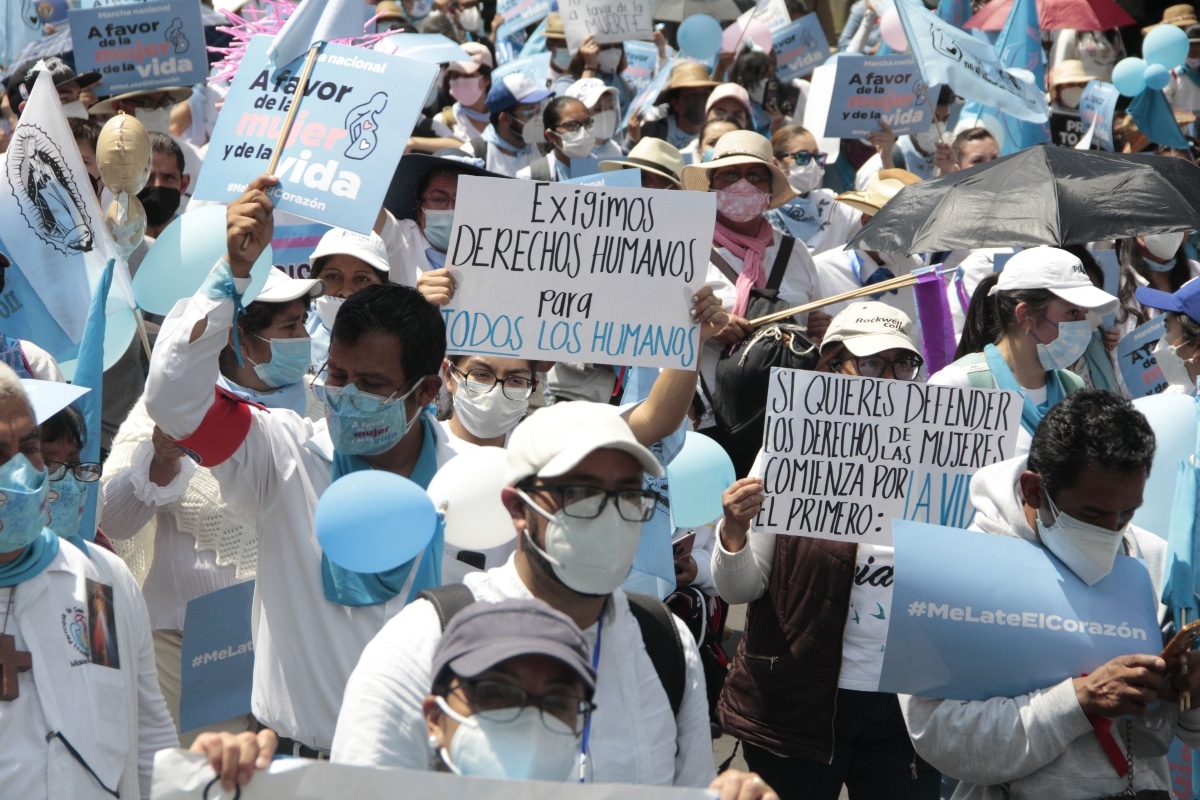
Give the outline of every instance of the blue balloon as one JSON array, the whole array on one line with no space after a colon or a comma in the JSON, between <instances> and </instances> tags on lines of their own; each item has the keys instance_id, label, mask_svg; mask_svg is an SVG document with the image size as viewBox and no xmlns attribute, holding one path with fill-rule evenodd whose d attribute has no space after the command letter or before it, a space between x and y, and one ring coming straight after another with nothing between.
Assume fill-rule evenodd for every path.
<instances>
[{"instance_id":1,"label":"blue balloon","mask_svg":"<svg viewBox=\"0 0 1200 800\"><path fill-rule=\"evenodd\" d=\"M1170 81L1170 71L1165 67L1159 64L1149 64L1144 71L1144 83L1147 88L1158 91L1164 89Z\"/></svg>"},{"instance_id":2,"label":"blue balloon","mask_svg":"<svg viewBox=\"0 0 1200 800\"><path fill-rule=\"evenodd\" d=\"M1187 57L1190 46L1187 33L1182 29L1172 24L1160 24L1151 29L1144 37L1142 45L1143 57L1147 64L1160 65L1169 70L1181 65Z\"/></svg>"},{"instance_id":3,"label":"blue balloon","mask_svg":"<svg viewBox=\"0 0 1200 800\"><path fill-rule=\"evenodd\" d=\"M708 436L694 432L687 432L683 448L666 467L672 524L676 528L690 528L708 524L723 515L721 495L736 479L736 473L731 459L721 446Z\"/></svg>"},{"instance_id":4,"label":"blue balloon","mask_svg":"<svg viewBox=\"0 0 1200 800\"><path fill-rule=\"evenodd\" d=\"M1178 470L1178 463L1192 455L1197 437L1196 400L1189 396L1180 394L1157 394L1133 400L1134 405L1148 420L1155 436L1156 449L1150 474L1143 491L1143 504L1134 515L1133 523L1163 538L1167 538Z\"/></svg>"},{"instance_id":5,"label":"blue balloon","mask_svg":"<svg viewBox=\"0 0 1200 800\"><path fill-rule=\"evenodd\" d=\"M722 29L719 23L709 15L698 14L689 17L682 22L677 32L677 40L680 50L684 54L701 61L706 61L712 58L721 50Z\"/></svg>"},{"instance_id":6,"label":"blue balloon","mask_svg":"<svg viewBox=\"0 0 1200 800\"><path fill-rule=\"evenodd\" d=\"M1144 75L1147 64L1142 59L1134 57L1127 57L1116 64L1113 69L1112 78L1113 84L1122 95L1133 97L1141 93L1145 87L1145 80Z\"/></svg>"},{"instance_id":7,"label":"blue balloon","mask_svg":"<svg viewBox=\"0 0 1200 800\"><path fill-rule=\"evenodd\" d=\"M197 291L215 264L226 252L226 205L209 205L193 209L173 220L151 246L133 278L134 297L140 309L162 315L168 314L178 300L189 297ZM272 248L268 244L251 269L251 284L241 300L247 306L261 290L272 267Z\"/></svg>"},{"instance_id":8,"label":"blue balloon","mask_svg":"<svg viewBox=\"0 0 1200 800\"><path fill-rule=\"evenodd\" d=\"M363 573L373 573L391 570L412 560L428 545L436 532L438 517L432 501L423 489L409 479L388 471L366 470L351 473L335 481L320 497L314 516L314 524L320 546L332 562L347 570Z\"/></svg>"}]
</instances>

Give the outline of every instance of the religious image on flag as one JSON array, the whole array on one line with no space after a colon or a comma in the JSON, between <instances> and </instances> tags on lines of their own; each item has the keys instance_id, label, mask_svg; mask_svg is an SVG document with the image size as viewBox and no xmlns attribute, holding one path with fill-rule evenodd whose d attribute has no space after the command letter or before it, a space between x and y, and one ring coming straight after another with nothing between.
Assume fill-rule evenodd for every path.
<instances>
[{"instance_id":1,"label":"religious image on flag","mask_svg":"<svg viewBox=\"0 0 1200 800\"><path fill-rule=\"evenodd\" d=\"M104 349L104 366L111 366L127 348L135 330L133 293L127 267L106 229L100 207L49 72L42 72L37 78L19 122L12 135L0 177L0 219L5 220L0 239L13 267L7 270L3 306L10 311L1 328L8 337L31 340L61 363L73 361L78 355L89 307L110 258L117 260L106 310L109 322Z\"/></svg>"}]
</instances>

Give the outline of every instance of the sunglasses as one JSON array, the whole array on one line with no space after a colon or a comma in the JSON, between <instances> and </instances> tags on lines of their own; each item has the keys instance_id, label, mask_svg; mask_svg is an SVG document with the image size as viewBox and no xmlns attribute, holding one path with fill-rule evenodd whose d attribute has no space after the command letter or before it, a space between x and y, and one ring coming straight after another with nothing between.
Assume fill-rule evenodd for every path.
<instances>
[{"instance_id":1,"label":"sunglasses","mask_svg":"<svg viewBox=\"0 0 1200 800\"><path fill-rule=\"evenodd\" d=\"M818 164L822 167L826 166L827 156L826 152L814 151L801 150L796 152L784 155L785 159L787 157L791 157L797 166L806 166L815 158Z\"/></svg>"}]
</instances>

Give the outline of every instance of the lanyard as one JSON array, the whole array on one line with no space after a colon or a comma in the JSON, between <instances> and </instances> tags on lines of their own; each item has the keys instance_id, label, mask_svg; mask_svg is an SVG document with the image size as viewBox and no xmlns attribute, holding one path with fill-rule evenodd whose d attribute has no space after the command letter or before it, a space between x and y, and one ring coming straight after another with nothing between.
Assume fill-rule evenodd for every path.
<instances>
[{"instance_id":1,"label":"lanyard","mask_svg":"<svg viewBox=\"0 0 1200 800\"><path fill-rule=\"evenodd\" d=\"M589 713L582 736L582 744L580 760L579 783L585 782L589 756L589 749L590 729L592 718ZM598 663L601 649L603 620L603 615L607 605L607 600L597 623L597 640L593 651L592 662L593 669L598 671Z\"/></svg>"}]
</instances>

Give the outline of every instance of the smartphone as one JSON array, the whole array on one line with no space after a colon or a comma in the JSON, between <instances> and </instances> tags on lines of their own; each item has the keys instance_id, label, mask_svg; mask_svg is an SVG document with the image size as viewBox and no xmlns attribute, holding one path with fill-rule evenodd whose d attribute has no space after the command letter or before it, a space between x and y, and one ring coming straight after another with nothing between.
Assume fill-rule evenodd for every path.
<instances>
[{"instance_id":1,"label":"smartphone","mask_svg":"<svg viewBox=\"0 0 1200 800\"><path fill-rule=\"evenodd\" d=\"M1169 642L1160 655L1170 668L1180 655L1189 651L1200 637L1200 618L1185 625Z\"/></svg>"},{"instance_id":2,"label":"smartphone","mask_svg":"<svg viewBox=\"0 0 1200 800\"><path fill-rule=\"evenodd\" d=\"M673 553L675 559L679 559L691 553L693 549L696 535L695 531L691 531L683 535L672 541Z\"/></svg>"},{"instance_id":3,"label":"smartphone","mask_svg":"<svg viewBox=\"0 0 1200 800\"><path fill-rule=\"evenodd\" d=\"M799 92L795 87L782 82L775 77L767 81L763 96L763 108L773 106L785 115L790 116L795 110Z\"/></svg>"}]
</instances>

